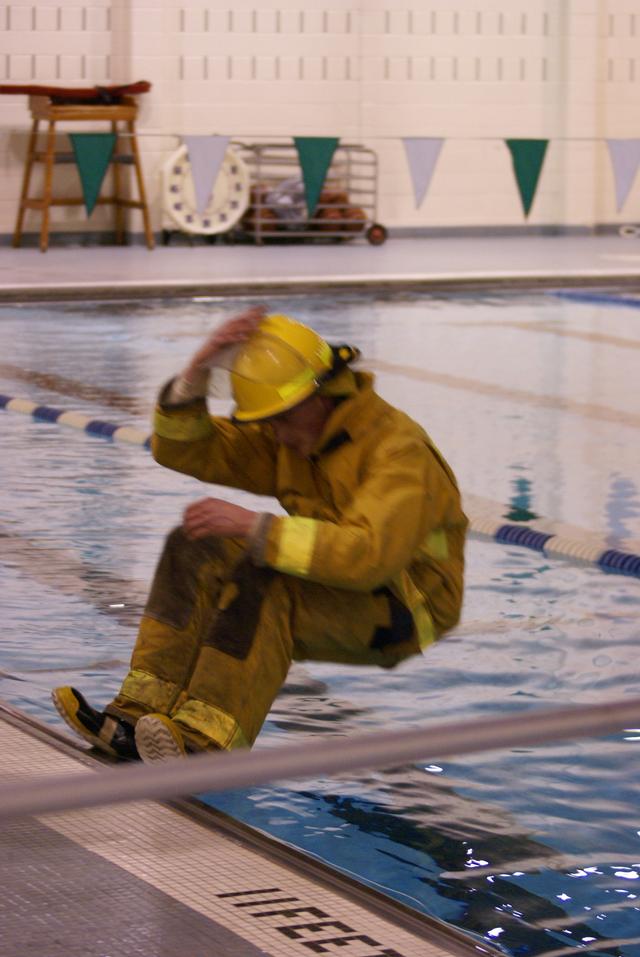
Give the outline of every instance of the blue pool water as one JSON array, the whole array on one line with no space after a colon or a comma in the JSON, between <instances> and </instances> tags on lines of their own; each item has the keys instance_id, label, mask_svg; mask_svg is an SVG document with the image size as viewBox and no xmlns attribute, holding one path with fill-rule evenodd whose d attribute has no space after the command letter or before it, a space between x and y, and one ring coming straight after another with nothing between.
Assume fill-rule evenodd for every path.
<instances>
[{"instance_id":1,"label":"blue pool water","mask_svg":"<svg viewBox=\"0 0 640 957\"><path fill-rule=\"evenodd\" d=\"M420 910L444 919L514 955L602 954L640 956L640 815L637 810L639 729L606 738L486 754L426 765L260 788L209 798L215 806L304 849ZM358 343L377 374L379 391L423 422L455 468L466 497L502 508L505 517L551 519L583 536L638 550L640 535L638 412L636 374L640 313L633 303L542 294L481 296L293 297L268 304L308 320L326 337ZM159 469L144 450L88 437L82 433L8 412L0 414L3 444L0 520L3 639L0 649L0 697L51 723L59 723L48 698L52 685L74 683L99 705L118 689L135 636L136 624L162 540L188 502L207 493L199 482ZM470 540L464 615L459 629L425 655L390 673L312 663L294 666L256 746L264 750L305 739L512 713L543 705L593 702L640 694L636 649L640 630L638 581L512 547ZM210 327L244 303L206 301L0 306L0 392L146 429L156 388L178 369Z\"/></svg>"}]
</instances>

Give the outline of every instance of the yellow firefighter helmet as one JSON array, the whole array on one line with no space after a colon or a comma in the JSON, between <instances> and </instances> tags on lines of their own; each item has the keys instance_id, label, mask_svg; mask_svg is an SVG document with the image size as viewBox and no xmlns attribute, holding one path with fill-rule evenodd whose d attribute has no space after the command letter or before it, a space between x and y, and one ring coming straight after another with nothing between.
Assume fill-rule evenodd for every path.
<instances>
[{"instance_id":1,"label":"yellow firefighter helmet","mask_svg":"<svg viewBox=\"0 0 640 957\"><path fill-rule=\"evenodd\" d=\"M250 422L268 418L291 409L313 394L335 366L332 347L314 331L303 324L281 314L274 314L266 317L259 325L256 331L237 351L231 370L231 387L236 406L232 416L238 421Z\"/></svg>"}]
</instances>

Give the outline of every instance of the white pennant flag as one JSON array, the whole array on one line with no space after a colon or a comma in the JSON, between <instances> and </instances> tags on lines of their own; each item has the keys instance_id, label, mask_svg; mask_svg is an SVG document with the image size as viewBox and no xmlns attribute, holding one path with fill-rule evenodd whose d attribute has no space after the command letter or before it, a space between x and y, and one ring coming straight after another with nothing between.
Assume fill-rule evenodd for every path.
<instances>
[{"instance_id":1,"label":"white pennant flag","mask_svg":"<svg viewBox=\"0 0 640 957\"><path fill-rule=\"evenodd\" d=\"M440 138L416 137L404 137L403 142L413 183L416 207L420 206L426 193L432 177L444 140Z\"/></svg>"},{"instance_id":2,"label":"white pennant flag","mask_svg":"<svg viewBox=\"0 0 640 957\"><path fill-rule=\"evenodd\" d=\"M198 135L189 135L182 138L187 148L195 194L197 212L201 217L206 210L210 200L214 184L216 180L226 152L230 137L226 136Z\"/></svg>"},{"instance_id":3,"label":"white pennant flag","mask_svg":"<svg viewBox=\"0 0 640 957\"><path fill-rule=\"evenodd\" d=\"M616 202L618 213L622 209L630 191L640 163L640 139L606 139L614 172L616 195Z\"/></svg>"}]
</instances>

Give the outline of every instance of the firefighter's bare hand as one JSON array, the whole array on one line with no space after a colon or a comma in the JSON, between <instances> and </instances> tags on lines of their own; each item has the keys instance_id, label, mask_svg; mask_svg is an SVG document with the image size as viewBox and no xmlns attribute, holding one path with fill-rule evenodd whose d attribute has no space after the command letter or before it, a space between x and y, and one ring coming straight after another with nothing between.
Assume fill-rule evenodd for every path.
<instances>
[{"instance_id":1,"label":"firefighter's bare hand","mask_svg":"<svg viewBox=\"0 0 640 957\"><path fill-rule=\"evenodd\" d=\"M193 503L186 508L183 517L183 529L189 539L198 539L209 536L230 537L248 537L256 517L257 513L224 500L208 497Z\"/></svg>"},{"instance_id":2,"label":"firefighter's bare hand","mask_svg":"<svg viewBox=\"0 0 640 957\"><path fill-rule=\"evenodd\" d=\"M257 305L250 308L224 323L211 334L197 351L184 371L183 376L189 381L201 370L210 366L214 362L216 355L225 348L242 342L250 337L267 313L265 305Z\"/></svg>"}]
</instances>

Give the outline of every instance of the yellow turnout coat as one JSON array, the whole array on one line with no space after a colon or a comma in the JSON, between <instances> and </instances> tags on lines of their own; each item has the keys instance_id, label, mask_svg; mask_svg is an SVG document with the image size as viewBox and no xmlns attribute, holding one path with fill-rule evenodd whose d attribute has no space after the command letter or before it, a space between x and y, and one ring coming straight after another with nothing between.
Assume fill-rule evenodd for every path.
<instances>
[{"instance_id":1,"label":"yellow turnout coat","mask_svg":"<svg viewBox=\"0 0 640 957\"><path fill-rule=\"evenodd\" d=\"M256 561L282 573L334 588L371 592L386 585L412 613L421 649L457 623L462 603L465 529L467 525L453 473L426 433L409 417L389 404L373 391L373 376L362 372L350 375L351 389L332 413L313 454L306 459L276 443L268 424L241 425L208 415L204 399L182 407L160 407L156 410L152 452L160 464L208 482L275 497L289 515L272 517L262 541L252 550Z\"/></svg>"}]
</instances>

